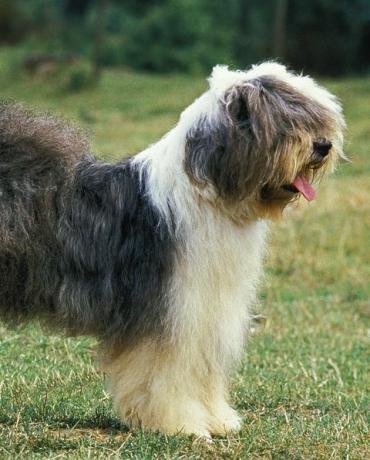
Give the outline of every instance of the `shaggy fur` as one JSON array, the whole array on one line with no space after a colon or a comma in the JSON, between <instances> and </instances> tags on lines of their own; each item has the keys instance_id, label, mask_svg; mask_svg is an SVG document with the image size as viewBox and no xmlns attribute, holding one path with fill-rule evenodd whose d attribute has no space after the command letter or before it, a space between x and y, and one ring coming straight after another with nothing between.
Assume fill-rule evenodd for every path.
<instances>
[{"instance_id":1,"label":"shaggy fur","mask_svg":"<svg viewBox=\"0 0 370 460\"><path fill-rule=\"evenodd\" d=\"M170 229L146 197L145 180L140 180L138 168L128 160L114 165L100 163L89 155L87 144L70 128L51 118L35 117L18 106L4 106L0 112L1 135L0 142L0 212L2 217L0 224L0 271L1 275L0 300L2 316L11 321L27 320L33 317L41 317L50 324L64 328L70 334L88 334L113 343L126 342L155 333L163 321L166 285L173 263L174 245L170 235Z\"/></svg>"},{"instance_id":2,"label":"shaggy fur","mask_svg":"<svg viewBox=\"0 0 370 460\"><path fill-rule=\"evenodd\" d=\"M91 154L88 144L78 131L48 116L35 116L18 105L3 105L0 111L0 315L6 322L15 323L37 318L70 334L90 334L100 339L102 366L110 376L114 405L126 424L169 433L183 432L206 436L223 433L239 427L239 418L227 401L227 380L242 351L261 273L268 219L276 217L301 194L296 181L312 182L331 169L342 154L342 132L344 125L340 106L334 97L307 77L297 76L276 63L264 63L245 72L233 72L224 67L216 67L210 79L210 89L183 112L178 124L159 142L136 156L113 165L99 162Z\"/></svg>"}]
</instances>

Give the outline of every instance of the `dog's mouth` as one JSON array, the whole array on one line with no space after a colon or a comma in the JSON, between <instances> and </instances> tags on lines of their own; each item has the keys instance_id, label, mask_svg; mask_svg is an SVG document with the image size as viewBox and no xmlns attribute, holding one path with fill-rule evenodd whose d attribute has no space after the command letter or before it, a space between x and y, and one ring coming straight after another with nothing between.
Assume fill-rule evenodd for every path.
<instances>
[{"instance_id":1,"label":"dog's mouth","mask_svg":"<svg viewBox=\"0 0 370 460\"><path fill-rule=\"evenodd\" d=\"M311 172L311 177L314 177L319 170L324 167L327 163L329 152L332 146L332 143L326 139L320 138L315 141L313 145L314 147L310 163L308 164L308 168ZM283 189L292 193L300 193L308 201L313 201L316 197L316 192L308 179L303 175L297 175L293 182L284 186L283 185Z\"/></svg>"},{"instance_id":2,"label":"dog's mouth","mask_svg":"<svg viewBox=\"0 0 370 460\"><path fill-rule=\"evenodd\" d=\"M308 180L303 176L297 176L291 184L287 184L282 187L283 190L287 192L294 193L294 194L299 193L304 196L307 201L313 201L316 197L316 191Z\"/></svg>"},{"instance_id":3,"label":"dog's mouth","mask_svg":"<svg viewBox=\"0 0 370 460\"><path fill-rule=\"evenodd\" d=\"M316 196L315 190L308 179L302 175L298 175L292 183L285 184L278 189L265 186L262 188L261 195L262 200L273 201L277 200L280 201L290 201L296 199L300 193L308 202L314 200Z\"/></svg>"}]
</instances>

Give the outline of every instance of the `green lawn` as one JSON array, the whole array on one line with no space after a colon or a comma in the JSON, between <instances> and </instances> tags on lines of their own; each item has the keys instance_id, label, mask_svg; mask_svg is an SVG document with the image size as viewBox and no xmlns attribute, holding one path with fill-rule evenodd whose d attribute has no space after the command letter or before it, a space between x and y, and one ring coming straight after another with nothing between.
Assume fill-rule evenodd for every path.
<instances>
[{"instance_id":1,"label":"green lawn","mask_svg":"<svg viewBox=\"0 0 370 460\"><path fill-rule=\"evenodd\" d=\"M283 222L274 226L267 266L266 282L260 294L261 309L267 317L267 323L251 338L245 357L232 381L232 401L244 417L242 432L225 438L215 439L212 444L183 436L171 437L128 430L120 426L104 388L104 377L95 368L94 341L90 339L65 339L44 334L36 325L10 332L0 325L0 458L70 458L201 459L287 458L291 459L370 458L368 417L369 402L370 254L370 79L347 79L324 82L342 99L348 124L346 152L352 161L344 165L321 189L318 200L295 211ZM135 152L157 139L175 123L181 110L206 88L205 79L186 76L147 76L116 70L106 70L99 86L74 94L63 92L63 79L36 77L28 80L13 66L10 71L8 65L13 55L6 51L0 51L1 97L23 101L32 106L61 114L81 124L92 134L94 151L110 160Z\"/></svg>"}]
</instances>

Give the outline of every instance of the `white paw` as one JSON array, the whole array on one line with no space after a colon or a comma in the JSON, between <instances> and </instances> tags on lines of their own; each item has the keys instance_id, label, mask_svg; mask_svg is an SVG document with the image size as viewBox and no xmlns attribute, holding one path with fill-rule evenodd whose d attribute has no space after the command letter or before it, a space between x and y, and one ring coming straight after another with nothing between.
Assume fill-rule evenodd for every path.
<instances>
[{"instance_id":1,"label":"white paw","mask_svg":"<svg viewBox=\"0 0 370 460\"><path fill-rule=\"evenodd\" d=\"M223 435L228 433L228 432L240 430L241 426L241 419L235 410L229 406L225 404L222 408L222 410L217 411L217 413L213 415L212 420L212 424L210 430L212 434L221 434Z\"/></svg>"}]
</instances>

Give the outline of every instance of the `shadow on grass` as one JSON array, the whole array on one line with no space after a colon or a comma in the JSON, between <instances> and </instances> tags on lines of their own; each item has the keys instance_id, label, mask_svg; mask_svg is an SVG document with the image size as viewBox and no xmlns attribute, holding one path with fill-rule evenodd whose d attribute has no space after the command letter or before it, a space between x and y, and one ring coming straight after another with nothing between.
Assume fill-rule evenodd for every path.
<instances>
[{"instance_id":1,"label":"shadow on grass","mask_svg":"<svg viewBox=\"0 0 370 460\"><path fill-rule=\"evenodd\" d=\"M113 431L118 431L122 433L126 433L130 431L128 427L124 425L122 425L118 419L113 417L101 414L97 414L91 417L81 418L75 416L63 417L52 414L45 416L39 416L35 414L33 417L22 417L24 422L49 425L48 426L53 429L69 429L74 430L87 429ZM0 425L12 426L19 424L19 418L6 416L3 415L0 419Z\"/></svg>"}]
</instances>

